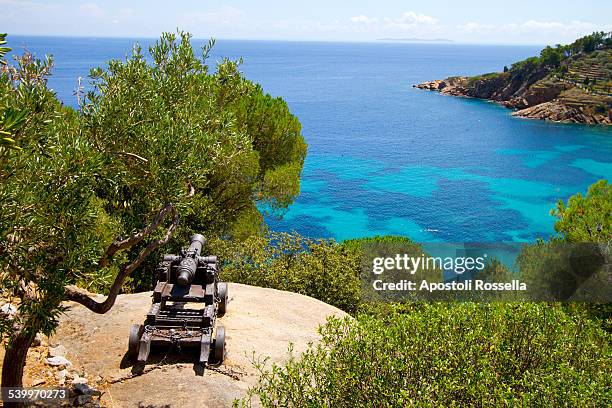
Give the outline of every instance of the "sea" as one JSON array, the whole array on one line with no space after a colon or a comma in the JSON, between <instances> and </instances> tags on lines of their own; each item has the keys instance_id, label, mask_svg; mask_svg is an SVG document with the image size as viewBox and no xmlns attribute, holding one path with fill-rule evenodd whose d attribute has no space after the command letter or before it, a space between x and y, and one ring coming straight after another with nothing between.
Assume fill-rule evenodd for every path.
<instances>
[{"instance_id":1,"label":"sea","mask_svg":"<svg viewBox=\"0 0 612 408\"><path fill-rule=\"evenodd\" d=\"M292 113L299 118L309 148L301 180L301 193L286 211L267 215L267 223L274 231L296 231L306 236L332 238L339 240L389 234L409 237L418 242L526 242L555 235L554 218L549 212L558 202L578 193L585 194L589 185L600 179L612 177L612 127L552 123L513 117L510 110L492 102L446 96L413 88L414 83L456 75L473 75L503 70L504 66L539 53L540 46L519 46L380 42L357 43L218 40L208 61L212 68L224 58L242 59L241 70L247 78L261 84L266 92L286 100ZM90 68L106 67L110 59L124 59L138 42L146 51L155 39L44 37L8 36L9 44L17 54L26 49L38 56L53 55L55 63L49 83L63 103L77 107L76 93L80 77L86 87ZM193 40L198 49L208 40Z\"/></svg>"}]
</instances>

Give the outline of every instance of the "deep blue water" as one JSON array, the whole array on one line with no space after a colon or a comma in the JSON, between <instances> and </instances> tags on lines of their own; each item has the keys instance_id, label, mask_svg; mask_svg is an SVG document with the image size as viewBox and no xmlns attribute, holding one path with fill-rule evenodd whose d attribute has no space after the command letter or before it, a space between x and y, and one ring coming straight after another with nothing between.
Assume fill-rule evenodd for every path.
<instances>
[{"instance_id":1,"label":"deep blue water","mask_svg":"<svg viewBox=\"0 0 612 408\"><path fill-rule=\"evenodd\" d=\"M224 57L245 59L242 68L247 77L262 84L267 92L285 99L302 124L309 151L303 174L301 195L281 219L269 217L269 225L276 230L295 230L309 236L343 239L381 234L407 235L418 241L471 242L523 241L553 234L554 218L548 214L556 201L585 190L595 180L612 177L612 132L611 128L557 124L514 118L507 109L484 101L448 97L412 88L412 84L453 75L471 75L501 70L503 66L538 53L540 47L377 43L330 43L231 41L217 41L211 61ZM24 46L38 55L54 54L56 66L49 84L66 104L76 105L75 91L78 76L86 77L90 68L104 65L109 59L126 57L136 39L52 38L11 36L9 43L18 53ZM139 40L144 47L153 40Z\"/></svg>"}]
</instances>

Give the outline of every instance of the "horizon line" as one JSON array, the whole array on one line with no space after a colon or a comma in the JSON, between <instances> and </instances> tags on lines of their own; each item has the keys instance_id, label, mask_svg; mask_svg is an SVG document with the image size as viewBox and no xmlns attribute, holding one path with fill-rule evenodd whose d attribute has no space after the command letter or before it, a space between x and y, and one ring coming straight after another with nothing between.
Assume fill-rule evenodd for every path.
<instances>
[{"instance_id":1,"label":"horizon line","mask_svg":"<svg viewBox=\"0 0 612 408\"><path fill-rule=\"evenodd\" d=\"M397 39L377 38L369 40L353 40L331 39L300 39L256 38L250 38L208 37L203 37L192 35L192 40L202 40L206 41L210 39L218 41L287 42L320 43L374 44L378 43L395 44L413 44L436 45L471 45L494 46L546 46L546 43L490 42L478 42L444 39L419 39L409 40ZM10 37L65 38L107 39L128 40L157 40L160 36L124 36L102 35L83 35L61 34L25 34L23 33L15 34L7 33L7 39L10 47Z\"/></svg>"}]
</instances>

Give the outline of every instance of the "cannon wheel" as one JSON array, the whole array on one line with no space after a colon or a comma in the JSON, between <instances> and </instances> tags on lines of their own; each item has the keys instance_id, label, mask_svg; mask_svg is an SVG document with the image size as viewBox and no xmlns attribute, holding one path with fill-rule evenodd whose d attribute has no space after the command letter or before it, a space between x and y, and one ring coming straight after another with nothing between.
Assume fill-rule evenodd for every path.
<instances>
[{"instance_id":1,"label":"cannon wheel","mask_svg":"<svg viewBox=\"0 0 612 408\"><path fill-rule=\"evenodd\" d=\"M219 316L223 316L225 314L227 306L228 292L228 286L226 282L219 282L217 285L218 299L219 297L220 301L218 309L218 314Z\"/></svg>"},{"instance_id":2,"label":"cannon wheel","mask_svg":"<svg viewBox=\"0 0 612 408\"><path fill-rule=\"evenodd\" d=\"M144 325L135 324L131 327L129 339L128 350L129 357L133 360L137 358L139 351L140 340L142 335L144 331Z\"/></svg>"},{"instance_id":3,"label":"cannon wheel","mask_svg":"<svg viewBox=\"0 0 612 408\"><path fill-rule=\"evenodd\" d=\"M216 329L215 341L214 350L214 359L216 363L221 364L225 357L225 330L223 326L218 326Z\"/></svg>"}]
</instances>

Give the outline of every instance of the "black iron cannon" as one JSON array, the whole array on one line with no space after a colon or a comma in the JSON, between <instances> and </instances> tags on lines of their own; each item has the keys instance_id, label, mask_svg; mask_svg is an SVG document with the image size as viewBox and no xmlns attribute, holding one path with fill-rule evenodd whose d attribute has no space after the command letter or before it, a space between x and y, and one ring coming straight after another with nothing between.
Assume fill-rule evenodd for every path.
<instances>
[{"instance_id":1,"label":"black iron cannon","mask_svg":"<svg viewBox=\"0 0 612 408\"><path fill-rule=\"evenodd\" d=\"M153 293L153 303L147 315L144 325L133 325L129 337L129 356L141 364L147 361L152 346L176 346L180 349L200 346L199 363L211 362L220 363L225 359L225 327L216 325L217 318L225 314L228 294L227 283L219 281L219 264L216 256L202 256L201 252L206 239L198 233L191 237L190 246L182 249L179 255L165 255L156 270L156 283Z\"/></svg>"}]
</instances>

